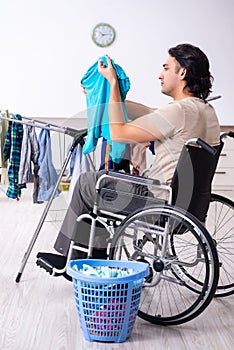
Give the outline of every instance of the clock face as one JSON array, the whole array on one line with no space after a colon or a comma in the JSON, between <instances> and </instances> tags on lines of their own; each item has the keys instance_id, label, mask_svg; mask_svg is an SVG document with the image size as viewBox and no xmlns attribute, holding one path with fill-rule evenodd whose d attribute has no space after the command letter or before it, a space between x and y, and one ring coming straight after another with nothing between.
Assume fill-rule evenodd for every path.
<instances>
[{"instance_id":1,"label":"clock face","mask_svg":"<svg viewBox=\"0 0 234 350\"><path fill-rule=\"evenodd\" d=\"M110 25L106 23L101 23L97 25L96 25L93 30L92 38L96 45L100 46L101 47L106 47L112 44L115 39L115 32L114 28Z\"/></svg>"}]
</instances>

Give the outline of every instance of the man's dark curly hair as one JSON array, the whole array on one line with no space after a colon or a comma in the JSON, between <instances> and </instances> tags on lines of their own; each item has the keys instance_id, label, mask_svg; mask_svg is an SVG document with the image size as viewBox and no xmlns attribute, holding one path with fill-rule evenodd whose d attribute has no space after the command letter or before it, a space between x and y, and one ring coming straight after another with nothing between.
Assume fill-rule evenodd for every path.
<instances>
[{"instance_id":1,"label":"man's dark curly hair","mask_svg":"<svg viewBox=\"0 0 234 350\"><path fill-rule=\"evenodd\" d=\"M190 93L191 93L196 97L206 100L206 99L212 91L211 89L213 81L213 78L209 70L209 61L207 57L202 50L197 47L190 44L180 44L168 50L169 55L175 58L182 68L186 68L186 74L184 79L186 82L186 87Z\"/></svg>"}]
</instances>

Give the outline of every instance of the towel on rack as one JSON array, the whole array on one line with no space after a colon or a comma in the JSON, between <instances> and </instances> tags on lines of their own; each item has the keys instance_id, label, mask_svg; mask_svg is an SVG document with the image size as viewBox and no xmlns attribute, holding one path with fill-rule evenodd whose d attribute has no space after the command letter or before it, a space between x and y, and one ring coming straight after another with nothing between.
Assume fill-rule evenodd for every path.
<instances>
[{"instance_id":1,"label":"towel on rack","mask_svg":"<svg viewBox=\"0 0 234 350\"><path fill-rule=\"evenodd\" d=\"M83 77L81 83L84 87L86 91L86 101L88 117L88 134L83 149L83 153L86 154L94 150L97 144L99 137L104 137L112 147L111 150L111 157L114 163L118 163L120 162L125 151L126 145L122 143L116 142L111 140L110 135L109 127L108 106L110 94L110 84L98 71L98 61L91 66ZM130 82L123 69L112 60L112 63L117 75L124 112L125 120L128 121L128 119L124 102L125 99L130 87ZM106 65L107 63L106 56L103 56L98 59L102 59Z\"/></svg>"},{"instance_id":2,"label":"towel on rack","mask_svg":"<svg viewBox=\"0 0 234 350\"><path fill-rule=\"evenodd\" d=\"M40 184L39 183L38 198L37 198L38 202L48 201L50 198L53 191L54 190L58 180L58 176L56 171L52 162L52 157L51 144L50 131L46 129L42 129L40 133L38 138L39 148L40 152L38 160L39 170L38 172ZM62 192L57 189L54 198L56 198Z\"/></svg>"},{"instance_id":3,"label":"towel on rack","mask_svg":"<svg viewBox=\"0 0 234 350\"><path fill-rule=\"evenodd\" d=\"M19 123L14 123L13 120L22 120L22 117L18 114L12 116L9 122L8 130L7 130L5 142L3 151L4 157L4 161L9 160L8 175L9 181L9 185L6 194L9 198L15 199L21 197L21 190L18 184L18 175L20 163L21 149L22 142L23 136L23 125Z\"/></svg>"}]
</instances>

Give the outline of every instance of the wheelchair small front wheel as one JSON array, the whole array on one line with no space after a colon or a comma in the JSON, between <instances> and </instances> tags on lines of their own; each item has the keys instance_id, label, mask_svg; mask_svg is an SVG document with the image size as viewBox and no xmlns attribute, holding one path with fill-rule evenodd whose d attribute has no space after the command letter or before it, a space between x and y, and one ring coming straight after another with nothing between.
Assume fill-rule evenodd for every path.
<instances>
[{"instance_id":1,"label":"wheelchair small front wheel","mask_svg":"<svg viewBox=\"0 0 234 350\"><path fill-rule=\"evenodd\" d=\"M193 216L180 209L167 205L147 209L133 213L122 222L113 238L110 250L110 259L127 260L139 260L143 259L149 263L151 274L150 278L146 278L143 288L138 316L152 323L163 325L171 325L180 324L191 320L200 314L209 304L214 296L219 276L219 268L217 252L212 240L205 227Z\"/></svg>"}]
</instances>

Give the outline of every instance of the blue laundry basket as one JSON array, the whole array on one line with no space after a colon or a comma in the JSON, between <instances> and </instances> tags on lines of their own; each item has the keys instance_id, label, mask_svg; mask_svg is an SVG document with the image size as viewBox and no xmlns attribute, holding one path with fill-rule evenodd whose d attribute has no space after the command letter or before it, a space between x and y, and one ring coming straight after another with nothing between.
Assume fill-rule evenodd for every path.
<instances>
[{"instance_id":1,"label":"blue laundry basket","mask_svg":"<svg viewBox=\"0 0 234 350\"><path fill-rule=\"evenodd\" d=\"M144 277L148 276L148 263L138 262L94 259L80 259L78 260L71 260L68 265L67 272L73 279L74 294L81 327L83 331L86 340L91 341L116 342L123 342L130 336L133 329L139 305ZM95 269L100 269L104 266L115 269L125 271L132 271L125 277L105 278L86 275L81 271L84 264L90 266Z\"/></svg>"}]
</instances>

